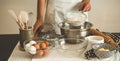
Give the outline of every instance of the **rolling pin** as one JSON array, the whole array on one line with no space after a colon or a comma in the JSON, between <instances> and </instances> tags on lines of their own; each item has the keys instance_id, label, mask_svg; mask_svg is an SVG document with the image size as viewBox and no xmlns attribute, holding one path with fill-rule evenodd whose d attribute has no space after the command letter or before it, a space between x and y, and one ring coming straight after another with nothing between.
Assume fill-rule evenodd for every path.
<instances>
[{"instance_id":1,"label":"rolling pin","mask_svg":"<svg viewBox=\"0 0 120 61\"><path fill-rule=\"evenodd\" d=\"M104 40L109 43L117 47L119 47L119 46L112 38L108 36L96 29L90 29L90 34L97 35L104 37Z\"/></svg>"}]
</instances>

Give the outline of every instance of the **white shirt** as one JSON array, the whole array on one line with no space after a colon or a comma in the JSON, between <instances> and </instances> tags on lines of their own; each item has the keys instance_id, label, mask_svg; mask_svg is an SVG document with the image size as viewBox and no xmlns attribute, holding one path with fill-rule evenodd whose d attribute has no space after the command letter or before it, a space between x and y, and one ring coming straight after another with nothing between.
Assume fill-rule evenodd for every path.
<instances>
[{"instance_id":1,"label":"white shirt","mask_svg":"<svg viewBox=\"0 0 120 61\"><path fill-rule=\"evenodd\" d=\"M57 34L60 34L60 30L58 26L57 26L60 22L64 21L64 15L66 12L77 11L79 10L80 6L80 4L82 0L47 0L47 4L45 16L44 25L43 31L47 31L53 29L54 29Z\"/></svg>"}]
</instances>

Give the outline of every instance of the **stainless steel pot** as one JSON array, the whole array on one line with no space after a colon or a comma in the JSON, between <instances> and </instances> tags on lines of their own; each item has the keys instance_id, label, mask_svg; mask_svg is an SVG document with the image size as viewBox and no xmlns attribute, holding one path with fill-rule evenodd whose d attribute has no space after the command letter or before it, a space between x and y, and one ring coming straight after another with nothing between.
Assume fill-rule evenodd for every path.
<instances>
[{"instance_id":1,"label":"stainless steel pot","mask_svg":"<svg viewBox=\"0 0 120 61\"><path fill-rule=\"evenodd\" d=\"M93 25L89 22L85 22L83 25L77 26L72 26L69 24L65 22L63 22L59 23L58 27L59 26L61 30L61 34L64 35L65 38L76 38L74 39L79 38L77 39L82 38L83 38L87 36L88 34L89 36L89 31L92 26ZM75 40L67 40L67 42L72 43L80 43Z\"/></svg>"}]
</instances>

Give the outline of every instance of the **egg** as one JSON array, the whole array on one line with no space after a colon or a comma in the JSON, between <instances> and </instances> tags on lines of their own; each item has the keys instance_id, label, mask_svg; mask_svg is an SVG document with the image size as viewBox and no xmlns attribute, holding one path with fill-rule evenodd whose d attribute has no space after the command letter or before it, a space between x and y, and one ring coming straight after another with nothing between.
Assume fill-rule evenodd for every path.
<instances>
[{"instance_id":1,"label":"egg","mask_svg":"<svg viewBox=\"0 0 120 61\"><path fill-rule=\"evenodd\" d=\"M49 49L47 47L43 52L45 53L43 54L44 56L48 55L49 51Z\"/></svg>"},{"instance_id":2,"label":"egg","mask_svg":"<svg viewBox=\"0 0 120 61\"><path fill-rule=\"evenodd\" d=\"M36 50L37 51L35 47L34 46L30 46L29 49L29 53L32 54L36 54Z\"/></svg>"},{"instance_id":3,"label":"egg","mask_svg":"<svg viewBox=\"0 0 120 61\"><path fill-rule=\"evenodd\" d=\"M48 46L45 45L47 44L43 42L43 43L40 44L41 48L44 49Z\"/></svg>"},{"instance_id":4,"label":"egg","mask_svg":"<svg viewBox=\"0 0 120 61\"><path fill-rule=\"evenodd\" d=\"M49 42L47 41L43 43L47 44L45 45L48 46L49 46Z\"/></svg>"},{"instance_id":5,"label":"egg","mask_svg":"<svg viewBox=\"0 0 120 61\"><path fill-rule=\"evenodd\" d=\"M39 44L33 44L33 45L36 49L40 49L40 48Z\"/></svg>"},{"instance_id":6,"label":"egg","mask_svg":"<svg viewBox=\"0 0 120 61\"><path fill-rule=\"evenodd\" d=\"M43 56L44 52L42 50L38 50L36 54L36 56L40 57Z\"/></svg>"}]
</instances>

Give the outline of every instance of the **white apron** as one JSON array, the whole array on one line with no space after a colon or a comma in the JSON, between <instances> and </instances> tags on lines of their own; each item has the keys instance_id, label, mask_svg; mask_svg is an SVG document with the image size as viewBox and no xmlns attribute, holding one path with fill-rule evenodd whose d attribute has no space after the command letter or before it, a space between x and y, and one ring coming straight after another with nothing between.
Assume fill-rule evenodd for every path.
<instances>
[{"instance_id":1,"label":"white apron","mask_svg":"<svg viewBox=\"0 0 120 61\"><path fill-rule=\"evenodd\" d=\"M78 11L80 7L80 2L83 0L47 0L47 4L45 16L44 25L43 31L54 30L56 30L54 31L58 34L62 34L60 32L60 30L58 26L59 23L63 21L64 21L63 18L64 14L67 12L74 11Z\"/></svg>"}]
</instances>

